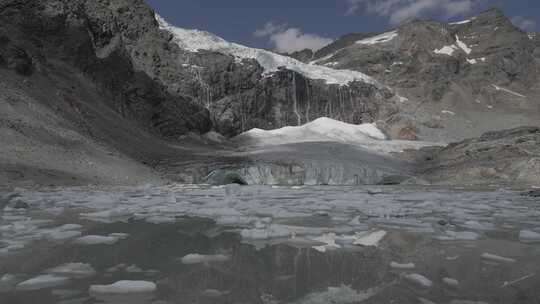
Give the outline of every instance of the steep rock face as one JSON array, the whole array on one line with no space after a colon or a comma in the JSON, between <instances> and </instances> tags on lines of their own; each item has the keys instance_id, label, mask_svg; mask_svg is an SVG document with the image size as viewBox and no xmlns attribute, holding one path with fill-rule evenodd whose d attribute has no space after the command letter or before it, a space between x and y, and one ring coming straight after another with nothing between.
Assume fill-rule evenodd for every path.
<instances>
[{"instance_id":1,"label":"steep rock face","mask_svg":"<svg viewBox=\"0 0 540 304\"><path fill-rule=\"evenodd\" d=\"M0 4L0 80L3 117L0 121L0 180L5 181L33 181L39 183L117 183L159 180L158 174L148 166L175 180L182 174L160 164L168 161L203 164L196 167L207 174L214 163L217 169L246 160L233 155L219 156L214 146L202 146L184 135L194 133L205 133L213 128L227 135L234 135L254 127L274 128L305 123L321 116L328 116L351 122L373 122L396 111L394 93L383 86L360 81L353 82L346 86L328 83L282 68L267 74L257 60L240 59L225 53L201 50L196 52L180 48L170 33L161 29L154 13L142 0L40 0L36 1L2 0Z\"/></svg>"},{"instance_id":2,"label":"steep rock face","mask_svg":"<svg viewBox=\"0 0 540 304\"><path fill-rule=\"evenodd\" d=\"M530 124L537 125L540 120L539 85L538 45L537 38L518 29L498 9L492 9L466 21L447 24L425 21L408 23L390 32L358 41L316 61L315 63L341 69L349 69L361 71L392 87L402 96L399 114L391 118L387 131L394 137L413 133L423 139L449 141L478 136L487 131Z\"/></svg>"},{"instance_id":3,"label":"steep rock face","mask_svg":"<svg viewBox=\"0 0 540 304\"><path fill-rule=\"evenodd\" d=\"M350 33L340 37L335 41L319 50L315 53L310 61L315 61L320 60L328 56L332 56L337 51L352 45L357 41L376 35L375 33Z\"/></svg>"},{"instance_id":4,"label":"steep rock face","mask_svg":"<svg viewBox=\"0 0 540 304\"><path fill-rule=\"evenodd\" d=\"M205 132L213 127L224 134L232 136L255 127L266 129L305 123L321 116L327 116L351 122L373 122L397 110L391 101L393 94L390 90L361 82L346 86L328 85L323 81L308 79L298 73L284 69L269 75L263 75L263 69L256 61L247 59L240 61L230 55L209 51L194 52L182 49L172 42L171 34L160 29L153 12L142 0L89 1L40 1L29 3L23 1L7 0L2 2L3 24L0 42L0 64L27 75L34 70L45 70L59 61L69 64L80 70L111 96L110 107L162 136L174 138L192 131Z\"/></svg>"},{"instance_id":5,"label":"steep rock face","mask_svg":"<svg viewBox=\"0 0 540 304\"><path fill-rule=\"evenodd\" d=\"M450 184L478 184L501 183L524 185L536 185L540 180L540 128L534 127L522 127L514 129L486 133L479 138L466 140L443 148L422 149L423 155L420 160L423 167L420 174L425 178L435 183Z\"/></svg>"},{"instance_id":6,"label":"steep rock face","mask_svg":"<svg viewBox=\"0 0 540 304\"><path fill-rule=\"evenodd\" d=\"M128 53L131 41L136 41L147 35L160 34L151 10L141 1L18 1L2 0L0 40L0 52L6 67L14 69L21 74L28 75L34 72L45 73L61 64L67 64L81 71L87 78L110 96L109 106L119 112L125 117L137 122L140 126L167 137L174 137L193 130L204 132L210 129L210 121L206 110L180 96L171 95L164 91L162 85L154 81L147 75L135 70Z\"/></svg>"},{"instance_id":7,"label":"steep rock face","mask_svg":"<svg viewBox=\"0 0 540 304\"><path fill-rule=\"evenodd\" d=\"M211 114L215 130L227 136L233 136L253 128L271 129L291 125L299 125L323 116L330 117L356 123L377 121L396 111L396 98L392 90L378 84L361 81L356 81L338 84L329 83L324 79L314 79L284 66L270 72L261 67L266 63L257 61L284 61L281 55L248 48L227 42L209 33L193 30L177 29L160 20L163 35L172 35L171 42L165 47L155 47L156 43L143 44L140 51L133 53L132 59L137 67L161 82L170 93L184 96L209 110ZM258 54L261 58L246 58L230 52L229 48L234 51L250 54ZM139 56L144 49L149 56ZM185 36L176 36L175 31L179 31ZM297 60L291 65L302 65Z\"/></svg>"}]
</instances>

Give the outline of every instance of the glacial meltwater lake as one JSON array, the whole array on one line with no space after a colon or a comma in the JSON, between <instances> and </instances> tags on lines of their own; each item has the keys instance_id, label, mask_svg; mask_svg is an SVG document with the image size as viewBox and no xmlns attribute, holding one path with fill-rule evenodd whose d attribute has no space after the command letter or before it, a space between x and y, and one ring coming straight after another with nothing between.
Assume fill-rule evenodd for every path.
<instances>
[{"instance_id":1,"label":"glacial meltwater lake","mask_svg":"<svg viewBox=\"0 0 540 304\"><path fill-rule=\"evenodd\" d=\"M255 303L266 304L293 303L484 304L540 304L540 199L522 195L523 189L379 186L351 187L304 187L172 185L171 186L110 187L51 188L0 193L1 197L11 202L0 217L0 304L80 304Z\"/></svg>"}]
</instances>

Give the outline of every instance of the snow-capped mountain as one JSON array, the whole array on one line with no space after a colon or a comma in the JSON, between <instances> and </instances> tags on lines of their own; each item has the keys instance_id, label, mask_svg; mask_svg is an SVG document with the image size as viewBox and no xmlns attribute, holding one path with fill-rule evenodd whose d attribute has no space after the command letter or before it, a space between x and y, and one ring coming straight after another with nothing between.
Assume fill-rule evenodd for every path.
<instances>
[{"instance_id":1,"label":"snow-capped mountain","mask_svg":"<svg viewBox=\"0 0 540 304\"><path fill-rule=\"evenodd\" d=\"M537 35L520 31L499 11L491 10L469 20L452 24L433 22L411 22L383 33L346 35L311 56L306 52L301 56L305 62L268 51L246 47L205 32L174 27L161 20L143 0L92 1L88 0L26 1L6 0L0 11L0 90L2 117L0 121L0 181L33 179L39 183L54 180L61 183L122 183L173 178L186 182L201 182L212 170L249 163L262 170L279 170L285 181L298 163L310 167L309 172L347 172L347 182L356 182L354 176L369 175L366 181L376 182L386 174L411 173L409 159L397 161L379 153L389 146L387 141L366 136L366 127L376 125L388 140L424 140L443 143L478 135L483 132L523 125L538 125L540 120L538 106L540 44ZM294 150L265 151L243 151L219 135L230 138L246 132L262 142L285 138ZM536 142L534 128L515 139ZM339 159L335 157L336 146L342 153ZM217 137L219 143L207 144ZM287 157L291 163L279 162ZM210 132L211 136L198 136Z\"/></svg>"},{"instance_id":2,"label":"snow-capped mountain","mask_svg":"<svg viewBox=\"0 0 540 304\"><path fill-rule=\"evenodd\" d=\"M473 18L448 24L432 21L417 21L405 24L385 33L353 41L334 49L330 54L315 54L310 63L334 68L361 71L394 89L396 93L403 97L398 115L393 117L394 125L388 130L391 137L400 137L400 133L409 134L412 128L419 138L429 138L433 140L453 140L477 136L486 131L519 126L525 124L538 125L540 88L539 84L540 50L534 34L522 32L498 9L491 9Z\"/></svg>"},{"instance_id":3,"label":"snow-capped mountain","mask_svg":"<svg viewBox=\"0 0 540 304\"><path fill-rule=\"evenodd\" d=\"M174 36L173 41L182 49L192 52L198 52L200 50L217 52L233 56L240 62L244 59L252 59L262 66L266 75L276 72L281 68L285 68L292 71L302 74L306 78L323 80L329 84L347 85L351 82L360 81L371 84L377 83L374 79L358 71L338 70L321 66L317 66L309 65L289 57L277 54L266 50L251 48L238 44L229 42L215 35L205 31L184 29L170 25L160 16L156 15L160 28L169 32Z\"/></svg>"}]
</instances>

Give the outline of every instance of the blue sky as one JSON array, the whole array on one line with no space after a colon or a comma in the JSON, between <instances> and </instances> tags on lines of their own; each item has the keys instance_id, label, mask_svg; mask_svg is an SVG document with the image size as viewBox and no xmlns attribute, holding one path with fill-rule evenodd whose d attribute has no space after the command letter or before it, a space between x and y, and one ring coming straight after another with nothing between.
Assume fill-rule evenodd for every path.
<instances>
[{"instance_id":1,"label":"blue sky","mask_svg":"<svg viewBox=\"0 0 540 304\"><path fill-rule=\"evenodd\" d=\"M316 49L344 34L352 32L381 32L409 19L434 19L444 21L462 20L490 7L496 6L502 9L509 18L513 18L515 24L529 31L538 31L540 26L540 1L536 0L272 0L268 1L260 0L146 0L150 5L169 22L179 27L200 29L214 33L227 40L250 46L285 51L292 51L306 47Z\"/></svg>"}]
</instances>

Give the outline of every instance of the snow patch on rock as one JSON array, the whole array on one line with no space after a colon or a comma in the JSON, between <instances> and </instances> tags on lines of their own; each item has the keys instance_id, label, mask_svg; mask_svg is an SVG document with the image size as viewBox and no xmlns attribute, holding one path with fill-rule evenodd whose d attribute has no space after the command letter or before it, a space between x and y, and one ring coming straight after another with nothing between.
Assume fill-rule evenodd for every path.
<instances>
[{"instance_id":1,"label":"snow patch on rock","mask_svg":"<svg viewBox=\"0 0 540 304\"><path fill-rule=\"evenodd\" d=\"M457 46L463 50L467 55L471 53L472 51L472 50L467 44L460 40L459 36L457 35L454 37L456 38L456 42Z\"/></svg>"},{"instance_id":2,"label":"snow patch on rock","mask_svg":"<svg viewBox=\"0 0 540 304\"><path fill-rule=\"evenodd\" d=\"M450 45L448 46L444 46L440 49L436 49L435 48L434 53L444 55L453 56L454 53L457 49L458 48L454 45Z\"/></svg>"},{"instance_id":3,"label":"snow patch on rock","mask_svg":"<svg viewBox=\"0 0 540 304\"><path fill-rule=\"evenodd\" d=\"M364 124L358 125L350 124L332 119L323 117L301 126L289 126L278 129L272 130L252 129L237 136L234 140L247 140L249 144L257 146L270 146L304 142L335 142L346 143L358 146L368 150L383 153L400 152L406 149L413 149L438 144L414 141L392 140L386 140L385 134L374 124Z\"/></svg>"},{"instance_id":4,"label":"snow patch on rock","mask_svg":"<svg viewBox=\"0 0 540 304\"><path fill-rule=\"evenodd\" d=\"M390 41L397 37L398 37L398 35L397 31L389 31L391 32L382 33L382 34L371 37L357 41L356 43L359 44L372 45L381 43L385 43Z\"/></svg>"}]
</instances>

